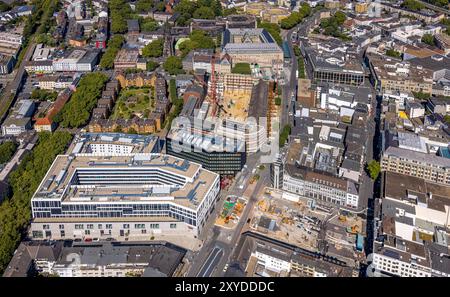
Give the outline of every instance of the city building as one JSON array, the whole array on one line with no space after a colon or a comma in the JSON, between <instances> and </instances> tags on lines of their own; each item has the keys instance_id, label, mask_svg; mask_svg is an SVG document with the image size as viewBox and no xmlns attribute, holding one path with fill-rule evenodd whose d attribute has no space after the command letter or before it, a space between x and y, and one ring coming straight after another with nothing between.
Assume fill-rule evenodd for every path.
<instances>
[{"instance_id":1,"label":"city building","mask_svg":"<svg viewBox=\"0 0 450 297\"><path fill-rule=\"evenodd\" d=\"M377 88L383 92L388 91L413 92L419 92L431 94L433 85L433 73L432 71L419 66L412 66L409 62L397 60L397 59L375 54L368 54L369 67L370 69L372 78Z\"/></svg>"},{"instance_id":2,"label":"city building","mask_svg":"<svg viewBox=\"0 0 450 297\"><path fill-rule=\"evenodd\" d=\"M124 70L132 68L135 69L135 68L139 69L146 70L145 64L141 65L142 64L137 62L139 62L139 50L135 49L121 49L116 56L116 57L114 61L114 69L119 70Z\"/></svg>"},{"instance_id":3,"label":"city building","mask_svg":"<svg viewBox=\"0 0 450 297\"><path fill-rule=\"evenodd\" d=\"M283 51L277 44L271 35L264 29L225 29L222 39L222 53L230 55L233 64L240 63L247 63L256 64L263 68L269 68L276 72L282 71L283 67Z\"/></svg>"},{"instance_id":4,"label":"city building","mask_svg":"<svg viewBox=\"0 0 450 297\"><path fill-rule=\"evenodd\" d=\"M123 135L117 139L106 134L97 140L99 150L90 152L93 143L87 143L81 138L72 151L65 155L58 155L33 196L31 201L33 218L29 234L32 239L61 239L114 238L120 240L145 240L160 234L196 238L201 232L219 193L219 174L203 169L201 165L171 156L157 153L151 153L154 142L150 142L133 147L131 152L118 152L110 153L105 146L123 146L129 147L133 142L134 136ZM87 144L88 150L83 149Z\"/></svg>"},{"instance_id":5,"label":"city building","mask_svg":"<svg viewBox=\"0 0 450 297\"><path fill-rule=\"evenodd\" d=\"M0 74L7 74L11 73L15 63L15 59L11 56L0 54Z\"/></svg>"},{"instance_id":6,"label":"city building","mask_svg":"<svg viewBox=\"0 0 450 297\"><path fill-rule=\"evenodd\" d=\"M60 112L69 99L73 92L70 88L66 88L59 94L57 98L49 107L45 112L45 116L38 116L34 124L34 130L38 132L47 131L52 132L56 129L57 125L55 121L53 120L56 115Z\"/></svg>"},{"instance_id":7,"label":"city building","mask_svg":"<svg viewBox=\"0 0 450 297\"><path fill-rule=\"evenodd\" d=\"M156 277L167 277L174 276L182 265L186 250L175 245L165 242L101 242L81 243L65 240L67 241L24 241L19 246L3 275L5 277L59 276L60 277L123 277L127 276Z\"/></svg>"},{"instance_id":8,"label":"city building","mask_svg":"<svg viewBox=\"0 0 450 297\"><path fill-rule=\"evenodd\" d=\"M326 40L310 38L308 41L301 41L300 46L308 63L310 63L313 73L312 73L314 81L351 85L361 85L364 81L365 73L361 63L349 47L341 41L335 40Z\"/></svg>"},{"instance_id":9,"label":"city building","mask_svg":"<svg viewBox=\"0 0 450 297\"><path fill-rule=\"evenodd\" d=\"M215 135L199 135L193 134L188 131L180 129L171 129L166 138L166 148L167 154L171 155L201 164L206 169L222 175L234 175L241 171L246 162L246 158L245 143L232 139L231 140Z\"/></svg>"},{"instance_id":10,"label":"city building","mask_svg":"<svg viewBox=\"0 0 450 297\"><path fill-rule=\"evenodd\" d=\"M31 123L31 118L35 111L35 103L31 100L25 99L17 102L14 107L11 113L2 124L2 135L14 135L16 136L32 128Z\"/></svg>"},{"instance_id":11,"label":"city building","mask_svg":"<svg viewBox=\"0 0 450 297\"><path fill-rule=\"evenodd\" d=\"M450 187L428 182L421 178L390 172L385 172L383 180L384 188L382 193L381 210L379 218L379 225L375 239L373 257L371 266L375 268L374 275L413 277L450 277L450 254L447 239L449 235L448 231L449 223L448 216L450 207L448 197L450 197Z\"/></svg>"},{"instance_id":12,"label":"city building","mask_svg":"<svg viewBox=\"0 0 450 297\"><path fill-rule=\"evenodd\" d=\"M288 164L284 165L283 181L277 183L282 185L282 189L289 192L297 194L297 195L315 200L319 204L324 203L322 204L336 205L342 207L352 208L356 209L359 205L359 197L357 184L347 179L334 176L328 173L315 171L305 167Z\"/></svg>"},{"instance_id":13,"label":"city building","mask_svg":"<svg viewBox=\"0 0 450 297\"><path fill-rule=\"evenodd\" d=\"M2 54L15 56L22 45L23 41L23 36L18 34L5 32L0 32L0 53Z\"/></svg>"},{"instance_id":14,"label":"city building","mask_svg":"<svg viewBox=\"0 0 450 297\"><path fill-rule=\"evenodd\" d=\"M434 183L450 185L450 160L446 158L431 154L399 148L391 146L384 151L382 158L381 165L382 170L398 173L410 176L422 178L427 181L436 182Z\"/></svg>"},{"instance_id":15,"label":"city building","mask_svg":"<svg viewBox=\"0 0 450 297\"><path fill-rule=\"evenodd\" d=\"M90 51L79 49L75 49L70 52L64 57L58 59L54 59L52 63L53 67L53 71L60 72L89 72L93 71L94 67L98 63L99 55L99 50L88 50Z\"/></svg>"},{"instance_id":16,"label":"city building","mask_svg":"<svg viewBox=\"0 0 450 297\"><path fill-rule=\"evenodd\" d=\"M318 252L308 250L283 242L277 240L261 234L252 232L245 232L243 235L243 243L241 249L239 260L243 267L244 275L237 276L260 277L351 277L357 276L357 271L352 267L348 266L345 262L333 257L324 255Z\"/></svg>"}]
</instances>

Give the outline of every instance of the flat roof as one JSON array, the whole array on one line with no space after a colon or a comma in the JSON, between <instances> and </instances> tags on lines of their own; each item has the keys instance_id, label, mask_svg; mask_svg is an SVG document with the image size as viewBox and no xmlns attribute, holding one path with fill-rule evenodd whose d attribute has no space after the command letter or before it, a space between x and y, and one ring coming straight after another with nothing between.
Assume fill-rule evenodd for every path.
<instances>
[{"instance_id":1,"label":"flat roof","mask_svg":"<svg viewBox=\"0 0 450 297\"><path fill-rule=\"evenodd\" d=\"M120 203L127 202L159 202L175 203L195 210L219 177L216 173L203 169L201 165L168 155L158 154L125 154L113 156L107 156L95 154L82 154L58 155L54 161L32 199L52 199L59 200L65 203L81 203L85 204L96 202ZM162 174L170 174L171 180L152 182L132 183L134 174L141 176L150 170L157 170ZM78 179L88 172L98 173L100 182L79 183ZM128 176L118 182L112 182L108 172L128 173Z\"/></svg>"}]
</instances>

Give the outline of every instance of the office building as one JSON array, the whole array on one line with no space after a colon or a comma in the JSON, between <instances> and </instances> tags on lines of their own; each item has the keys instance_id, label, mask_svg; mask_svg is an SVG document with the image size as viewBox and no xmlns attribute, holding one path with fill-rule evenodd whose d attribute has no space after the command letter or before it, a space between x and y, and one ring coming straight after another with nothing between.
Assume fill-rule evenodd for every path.
<instances>
[{"instance_id":1,"label":"office building","mask_svg":"<svg viewBox=\"0 0 450 297\"><path fill-rule=\"evenodd\" d=\"M383 154L381 164L382 171L388 171L402 174L410 176L422 178L425 180L441 184L450 185L450 160L446 158L431 154L399 148L397 147L389 146Z\"/></svg>"},{"instance_id":2,"label":"office building","mask_svg":"<svg viewBox=\"0 0 450 297\"><path fill-rule=\"evenodd\" d=\"M152 152L152 140L136 146L132 144L136 136L121 135L116 141L115 136L107 134L89 142L79 141L68 154L57 156L32 198L32 210L33 218L29 234L34 239L114 238L120 240L146 240L159 234L191 237L196 238L201 232L219 193L219 175L204 169L201 165L171 156ZM119 150L118 146L134 146L130 152L126 147Z\"/></svg>"},{"instance_id":3,"label":"office building","mask_svg":"<svg viewBox=\"0 0 450 297\"><path fill-rule=\"evenodd\" d=\"M186 130L176 129L172 129L168 134L166 138L166 149L168 154L201 164L206 169L222 175L234 175L242 169L246 162L246 157L245 144L239 140L233 139L227 139L223 137L215 135L202 135L192 134Z\"/></svg>"},{"instance_id":4,"label":"office building","mask_svg":"<svg viewBox=\"0 0 450 297\"><path fill-rule=\"evenodd\" d=\"M233 64L240 63L258 64L261 68L270 68L275 72L280 72L283 68L283 51L277 44L271 35L264 29L226 29L223 35L222 42L222 52L230 56Z\"/></svg>"},{"instance_id":5,"label":"office building","mask_svg":"<svg viewBox=\"0 0 450 297\"><path fill-rule=\"evenodd\" d=\"M294 193L300 196L313 199L319 204L324 203L322 204L336 205L342 207L357 208L359 204L359 196L357 184L355 182L339 177L334 176L328 173L315 171L302 166L298 166L290 164L284 164L285 169L283 175L282 189L289 192Z\"/></svg>"}]
</instances>

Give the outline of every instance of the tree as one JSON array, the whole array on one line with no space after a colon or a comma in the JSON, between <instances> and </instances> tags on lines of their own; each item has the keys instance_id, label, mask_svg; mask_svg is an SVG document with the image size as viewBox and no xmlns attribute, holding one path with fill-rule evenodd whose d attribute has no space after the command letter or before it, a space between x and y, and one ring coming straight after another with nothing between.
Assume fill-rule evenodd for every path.
<instances>
[{"instance_id":1,"label":"tree","mask_svg":"<svg viewBox=\"0 0 450 297\"><path fill-rule=\"evenodd\" d=\"M301 51L299 47L300 46L295 45L294 44L293 49L295 56L299 57L301 55Z\"/></svg>"},{"instance_id":2,"label":"tree","mask_svg":"<svg viewBox=\"0 0 450 297\"><path fill-rule=\"evenodd\" d=\"M386 51L386 55L392 57L397 58L401 58L401 53L393 49L389 49Z\"/></svg>"},{"instance_id":3,"label":"tree","mask_svg":"<svg viewBox=\"0 0 450 297\"><path fill-rule=\"evenodd\" d=\"M223 10L222 14L226 17L226 16L233 15L237 13L237 9L234 7L232 8L228 8Z\"/></svg>"},{"instance_id":4,"label":"tree","mask_svg":"<svg viewBox=\"0 0 450 297\"><path fill-rule=\"evenodd\" d=\"M7 141L0 144L0 164L3 164L9 161L14 154L15 150L16 152L17 145L15 142L11 141Z\"/></svg>"},{"instance_id":5,"label":"tree","mask_svg":"<svg viewBox=\"0 0 450 297\"><path fill-rule=\"evenodd\" d=\"M179 57L173 56L171 56L167 58L163 65L164 68L169 74L174 75L184 73L181 59Z\"/></svg>"},{"instance_id":6,"label":"tree","mask_svg":"<svg viewBox=\"0 0 450 297\"><path fill-rule=\"evenodd\" d=\"M11 187L11 192L8 197L0 205L0 273L4 272L14 252L21 240L23 234L25 234L31 218L31 213L30 200L57 154L63 153L72 139L71 133L58 131L52 134L48 132L43 132L39 133L38 141L30 153L25 156L18 167L12 171L9 177L9 183Z\"/></svg>"},{"instance_id":7,"label":"tree","mask_svg":"<svg viewBox=\"0 0 450 297\"><path fill-rule=\"evenodd\" d=\"M285 125L283 128L282 132L280 133L279 140L279 146L280 148L284 146L288 138L291 131L291 126L289 125Z\"/></svg>"},{"instance_id":8,"label":"tree","mask_svg":"<svg viewBox=\"0 0 450 297\"><path fill-rule=\"evenodd\" d=\"M138 0L136 3L136 11L141 12L149 12L153 6L153 0Z\"/></svg>"},{"instance_id":9,"label":"tree","mask_svg":"<svg viewBox=\"0 0 450 297\"><path fill-rule=\"evenodd\" d=\"M418 11L426 7L421 3L415 0L405 0L401 5L401 7L403 7L413 11Z\"/></svg>"},{"instance_id":10,"label":"tree","mask_svg":"<svg viewBox=\"0 0 450 297\"><path fill-rule=\"evenodd\" d=\"M146 45L142 50L142 54L143 56L148 58L151 57L161 57L163 54L164 42L165 41L161 38L158 39Z\"/></svg>"},{"instance_id":11,"label":"tree","mask_svg":"<svg viewBox=\"0 0 450 297\"><path fill-rule=\"evenodd\" d=\"M444 118L445 123L448 125L450 125L450 115L445 115Z\"/></svg>"},{"instance_id":12,"label":"tree","mask_svg":"<svg viewBox=\"0 0 450 297\"><path fill-rule=\"evenodd\" d=\"M434 46L435 42L434 41L434 36L431 34L424 34L422 37L421 41L431 46Z\"/></svg>"},{"instance_id":13,"label":"tree","mask_svg":"<svg viewBox=\"0 0 450 297\"><path fill-rule=\"evenodd\" d=\"M280 106L281 104L281 98L280 97L276 97L275 100L275 105Z\"/></svg>"},{"instance_id":14,"label":"tree","mask_svg":"<svg viewBox=\"0 0 450 297\"><path fill-rule=\"evenodd\" d=\"M209 7L201 6L203 7L201 7L194 11L193 16L194 18L201 19L214 19L215 17L215 13L213 9Z\"/></svg>"},{"instance_id":15,"label":"tree","mask_svg":"<svg viewBox=\"0 0 450 297\"><path fill-rule=\"evenodd\" d=\"M346 18L346 14L341 11L337 11L334 16L334 18L335 18L338 25L341 25L345 22Z\"/></svg>"},{"instance_id":16,"label":"tree","mask_svg":"<svg viewBox=\"0 0 450 297\"><path fill-rule=\"evenodd\" d=\"M9 10L11 9L11 5L10 7L7 3L0 1L0 12L4 12Z\"/></svg>"},{"instance_id":17,"label":"tree","mask_svg":"<svg viewBox=\"0 0 450 297\"><path fill-rule=\"evenodd\" d=\"M257 23L258 28L262 28L269 32L270 34L274 39L277 43L279 45L283 44L282 43L282 39L280 33L280 26L277 24L266 22L262 22L258 21L258 25Z\"/></svg>"},{"instance_id":18,"label":"tree","mask_svg":"<svg viewBox=\"0 0 450 297\"><path fill-rule=\"evenodd\" d=\"M180 44L179 48L182 53L183 57L187 55L191 50L202 48L205 49L211 48L211 49L215 48L216 45L213 39L207 35L205 31L199 30L193 30L189 37L189 40L187 40Z\"/></svg>"},{"instance_id":19,"label":"tree","mask_svg":"<svg viewBox=\"0 0 450 297\"><path fill-rule=\"evenodd\" d=\"M171 101L174 102L177 100L177 92L176 83L175 79L171 79L169 82L169 93Z\"/></svg>"},{"instance_id":20,"label":"tree","mask_svg":"<svg viewBox=\"0 0 450 297\"><path fill-rule=\"evenodd\" d=\"M158 24L154 19L150 18L140 19L140 27L141 31L147 32L151 32L157 30L159 26Z\"/></svg>"},{"instance_id":21,"label":"tree","mask_svg":"<svg viewBox=\"0 0 450 297\"><path fill-rule=\"evenodd\" d=\"M114 60L118 52L121 48L123 43L125 41L123 36L121 35L114 35L109 41L107 45L107 48L105 53L102 57L100 61L100 67L104 68L105 69L110 69L112 68L114 64Z\"/></svg>"},{"instance_id":22,"label":"tree","mask_svg":"<svg viewBox=\"0 0 450 297\"><path fill-rule=\"evenodd\" d=\"M165 5L164 1L162 1L158 3L155 6L156 10L160 12L164 12L165 10Z\"/></svg>"},{"instance_id":23,"label":"tree","mask_svg":"<svg viewBox=\"0 0 450 297\"><path fill-rule=\"evenodd\" d=\"M31 99L33 99L41 101L55 101L57 97L58 93L54 91L52 91L41 89L34 89L31 94Z\"/></svg>"},{"instance_id":24,"label":"tree","mask_svg":"<svg viewBox=\"0 0 450 297\"><path fill-rule=\"evenodd\" d=\"M380 163L375 160L371 160L367 165L366 168L369 174L372 179L372 180L376 180L379 175L381 170L380 165Z\"/></svg>"},{"instance_id":25,"label":"tree","mask_svg":"<svg viewBox=\"0 0 450 297\"><path fill-rule=\"evenodd\" d=\"M153 71L157 68L159 67L159 63L152 61L147 61L146 66L146 70L149 71Z\"/></svg>"},{"instance_id":26,"label":"tree","mask_svg":"<svg viewBox=\"0 0 450 297\"><path fill-rule=\"evenodd\" d=\"M89 120L91 111L95 107L97 100L101 95L102 90L108 79L106 75L100 72L95 72L84 75L81 79L76 91L74 93L69 101L64 106L60 113L61 125L64 127L78 128L86 124Z\"/></svg>"}]
</instances>

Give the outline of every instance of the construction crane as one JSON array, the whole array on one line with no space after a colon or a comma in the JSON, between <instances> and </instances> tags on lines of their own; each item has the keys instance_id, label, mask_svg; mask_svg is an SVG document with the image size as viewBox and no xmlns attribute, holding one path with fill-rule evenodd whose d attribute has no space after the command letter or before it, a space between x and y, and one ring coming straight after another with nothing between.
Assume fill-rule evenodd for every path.
<instances>
[{"instance_id":1,"label":"construction crane","mask_svg":"<svg viewBox=\"0 0 450 297\"><path fill-rule=\"evenodd\" d=\"M210 99L212 107L212 112L211 114L214 118L216 115L218 102L217 101L216 86L216 82L215 63L215 54L213 54L211 58L211 82L210 95Z\"/></svg>"}]
</instances>

